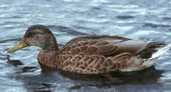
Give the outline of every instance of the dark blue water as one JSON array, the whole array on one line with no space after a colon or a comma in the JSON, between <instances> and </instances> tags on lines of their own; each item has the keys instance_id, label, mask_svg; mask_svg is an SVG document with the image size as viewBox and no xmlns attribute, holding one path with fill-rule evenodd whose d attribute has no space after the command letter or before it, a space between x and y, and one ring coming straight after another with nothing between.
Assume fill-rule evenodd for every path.
<instances>
[{"instance_id":1,"label":"dark blue water","mask_svg":"<svg viewBox=\"0 0 171 92\"><path fill-rule=\"evenodd\" d=\"M40 24L47 25L55 35L58 42L62 45L71 39L78 36L83 35L95 34L96 35L119 35L129 37L134 39L138 39L146 41L163 41L171 45L171 0L1 0L0 3L0 90L3 92L171 92L171 51L165 53L162 57L157 60L155 65L155 69L144 71L140 73L132 74L128 74L128 77L124 77L121 83L113 83L108 85L97 80L97 81L92 80L90 81L76 79L72 79L57 73L49 73L47 74L41 73L41 69L40 69L36 59L38 52L37 48L31 47L24 49L13 54L11 54L11 59L21 60L24 64L23 66L15 67L11 65L7 64L6 56L4 52L5 49L14 45L23 35L26 29L31 25L36 24ZM28 67L33 67L35 68L25 69ZM162 73L158 72L162 69Z\"/></svg>"}]
</instances>

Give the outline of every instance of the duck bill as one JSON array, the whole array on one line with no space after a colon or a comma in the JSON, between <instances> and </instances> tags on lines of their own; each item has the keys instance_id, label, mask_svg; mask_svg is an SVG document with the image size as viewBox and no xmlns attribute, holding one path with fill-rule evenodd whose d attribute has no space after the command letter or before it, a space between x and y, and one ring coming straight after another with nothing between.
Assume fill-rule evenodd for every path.
<instances>
[{"instance_id":1,"label":"duck bill","mask_svg":"<svg viewBox=\"0 0 171 92\"><path fill-rule=\"evenodd\" d=\"M17 45L13 47L8 49L7 50L8 53L12 53L16 52L16 51L26 47L28 46L26 42L22 41L20 41L20 42L16 44Z\"/></svg>"}]
</instances>

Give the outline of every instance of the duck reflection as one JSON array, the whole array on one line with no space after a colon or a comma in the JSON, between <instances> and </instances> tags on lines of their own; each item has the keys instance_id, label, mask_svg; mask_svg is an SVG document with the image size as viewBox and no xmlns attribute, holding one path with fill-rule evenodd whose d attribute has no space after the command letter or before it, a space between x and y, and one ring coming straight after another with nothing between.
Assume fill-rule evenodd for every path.
<instances>
[{"instance_id":1,"label":"duck reflection","mask_svg":"<svg viewBox=\"0 0 171 92\"><path fill-rule=\"evenodd\" d=\"M144 92L149 92L149 88L153 89L156 92L160 92L161 90L161 85L158 81L161 75L162 71L157 70L153 67L143 70L143 71L127 73L116 72L112 72L111 74L114 79L115 80L109 80L104 77L101 75L80 75L72 73L64 72L60 71L56 72L49 70L43 71L38 67L23 66L23 64L19 65L24 67L21 68L20 66L21 71L20 72L16 72L13 76L15 76L16 79L23 82L23 85L27 92L57 92L59 88L60 90L62 89L70 91L76 91L80 92L84 91L80 89L83 89L87 92L91 91L96 92L100 92L102 89L103 91L102 92L107 92L105 91L109 90L109 92L113 92L113 88L119 90L115 92L131 92L133 91L138 92L140 85L142 90L143 89ZM8 62L13 62L11 61L20 62L17 60L10 60L8 57ZM20 67L18 65L16 66L15 64L16 70ZM126 88L129 88L129 90L124 89ZM131 89L130 86L133 86ZM14 63L10 63L8 64L12 64ZM154 85L156 86L158 87L154 87ZM138 86L139 84L139 88ZM107 86L107 90L106 88Z\"/></svg>"},{"instance_id":2,"label":"duck reflection","mask_svg":"<svg viewBox=\"0 0 171 92\"><path fill-rule=\"evenodd\" d=\"M125 73L117 71L119 72L113 72L111 73L112 77L115 80L111 80L107 79L101 75L80 75L71 73L61 72L63 71L59 72L64 76L69 78L73 80L77 80L92 81L100 82L101 84L101 85L105 86L110 85L115 85L130 84L148 84L157 83L161 75L161 74L163 71L156 70L153 65L153 67L151 67L142 71L136 72L127 72Z\"/></svg>"}]
</instances>

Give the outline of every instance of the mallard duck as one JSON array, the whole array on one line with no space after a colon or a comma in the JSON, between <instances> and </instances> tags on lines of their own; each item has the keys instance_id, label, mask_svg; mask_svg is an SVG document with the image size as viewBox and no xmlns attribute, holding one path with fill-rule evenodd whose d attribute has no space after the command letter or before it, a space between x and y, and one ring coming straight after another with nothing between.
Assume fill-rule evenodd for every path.
<instances>
[{"instance_id":1,"label":"mallard duck","mask_svg":"<svg viewBox=\"0 0 171 92\"><path fill-rule=\"evenodd\" d=\"M45 67L56 70L61 70L65 72L68 72L80 74L100 74L107 73L115 71L128 72L135 71L139 71L149 67L153 65L154 61L151 57L153 54L155 52L161 47L165 45L166 44L154 42L146 42L137 40L133 40L125 37L117 36L88 36L78 37L73 39L64 45L63 48L59 48L56 40L54 36L50 30L46 26L42 25L33 25L27 29L25 34L21 41L14 47L8 49L8 52L11 53L23 48L30 46L36 46L41 48L41 49L38 55L38 61L41 67Z\"/></svg>"}]
</instances>

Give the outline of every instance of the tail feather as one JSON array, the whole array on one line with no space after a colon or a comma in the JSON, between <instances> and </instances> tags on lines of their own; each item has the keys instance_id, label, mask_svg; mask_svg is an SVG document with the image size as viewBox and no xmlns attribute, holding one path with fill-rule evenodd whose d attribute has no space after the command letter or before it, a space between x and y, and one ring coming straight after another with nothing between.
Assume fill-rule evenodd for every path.
<instances>
[{"instance_id":1,"label":"tail feather","mask_svg":"<svg viewBox=\"0 0 171 92\"><path fill-rule=\"evenodd\" d=\"M152 55L149 59L146 59L143 65L144 66L148 67L152 66L155 62L154 63L155 60L163 55L171 49L171 44L169 44L165 46L160 48L161 49L159 49L154 53Z\"/></svg>"},{"instance_id":2,"label":"tail feather","mask_svg":"<svg viewBox=\"0 0 171 92\"><path fill-rule=\"evenodd\" d=\"M155 52L150 59L154 59L159 57L163 55L171 49L171 44L169 44L167 45L163 47L162 47Z\"/></svg>"},{"instance_id":3,"label":"tail feather","mask_svg":"<svg viewBox=\"0 0 171 92\"><path fill-rule=\"evenodd\" d=\"M127 68L121 69L119 70L123 72L138 71L143 70L143 69L151 67L155 62L155 60L163 55L171 49L171 44L165 45L166 44L154 43L149 43L145 49L143 49L141 53L140 52L141 58L145 56L145 54L149 54L147 56L150 58L143 58L143 60L142 58L143 62L142 64L138 66L139 65L135 66L131 66ZM134 62L141 62L141 59L136 59L138 58L133 58Z\"/></svg>"},{"instance_id":4,"label":"tail feather","mask_svg":"<svg viewBox=\"0 0 171 92\"><path fill-rule=\"evenodd\" d=\"M163 47L167 45L164 43L154 42L150 42L145 48L138 53L138 56L139 54L141 58L147 59L152 57L153 53L158 52L156 51L160 50L158 49Z\"/></svg>"}]
</instances>

